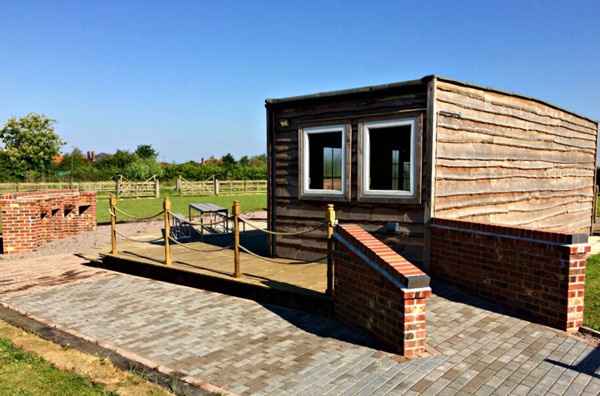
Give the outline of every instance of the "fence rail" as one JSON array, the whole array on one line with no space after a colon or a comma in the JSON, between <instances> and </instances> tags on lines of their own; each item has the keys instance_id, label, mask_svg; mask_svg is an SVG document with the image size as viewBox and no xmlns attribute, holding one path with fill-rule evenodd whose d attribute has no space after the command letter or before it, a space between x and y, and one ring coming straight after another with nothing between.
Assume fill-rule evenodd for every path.
<instances>
[{"instance_id":1,"label":"fence rail","mask_svg":"<svg viewBox=\"0 0 600 396\"><path fill-rule=\"evenodd\" d=\"M216 179L211 179L203 181L188 181L181 177L177 181L177 189L181 196L192 195L229 195L252 194L262 194L267 192L267 180L235 180L223 181Z\"/></svg>"},{"instance_id":2,"label":"fence rail","mask_svg":"<svg viewBox=\"0 0 600 396\"><path fill-rule=\"evenodd\" d=\"M57 182L35 183L0 183L0 193L2 194L15 192L34 191L57 190L70 189L74 189L82 191L95 191L98 195L105 194L109 195L116 193L116 187L115 182L111 181L106 182Z\"/></svg>"}]
</instances>

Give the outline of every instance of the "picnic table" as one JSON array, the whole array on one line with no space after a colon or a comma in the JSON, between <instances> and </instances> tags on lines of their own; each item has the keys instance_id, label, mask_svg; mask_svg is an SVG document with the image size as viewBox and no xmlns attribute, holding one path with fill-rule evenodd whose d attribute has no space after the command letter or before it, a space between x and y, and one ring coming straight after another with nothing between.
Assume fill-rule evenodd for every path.
<instances>
[{"instance_id":1,"label":"picnic table","mask_svg":"<svg viewBox=\"0 0 600 396\"><path fill-rule=\"evenodd\" d=\"M219 220L223 220L223 228L227 234L229 231L228 223L229 219L228 209L211 203L190 203L189 206L189 219L192 223L192 212L199 212L200 225L201 231L200 229L201 236L205 228L215 230L215 223ZM204 220L206 214L209 220L207 226L204 225Z\"/></svg>"}]
</instances>

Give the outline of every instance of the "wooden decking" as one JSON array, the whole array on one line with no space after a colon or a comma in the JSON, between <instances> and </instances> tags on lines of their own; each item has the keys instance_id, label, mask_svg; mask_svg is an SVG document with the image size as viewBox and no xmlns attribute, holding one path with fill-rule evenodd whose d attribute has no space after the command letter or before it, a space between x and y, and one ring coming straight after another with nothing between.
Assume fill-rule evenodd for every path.
<instances>
[{"instance_id":1,"label":"wooden decking","mask_svg":"<svg viewBox=\"0 0 600 396\"><path fill-rule=\"evenodd\" d=\"M110 247L86 255L93 265L113 270L236 296L322 313L330 313L332 300L325 295L327 281L325 263L303 263L296 260L277 259L272 262L241 251L240 265L242 274L241 278L233 277L234 267L233 248L226 248L234 243L231 235L205 235L202 241L196 241L179 244L171 243L171 266L164 265L165 250L164 242L144 243L122 240L118 242L118 255L110 254ZM240 235L240 244L260 255L266 255L267 239L265 234L258 231L250 231ZM158 229L153 235L136 235L135 239L143 241L154 239L160 236Z\"/></svg>"}]
</instances>

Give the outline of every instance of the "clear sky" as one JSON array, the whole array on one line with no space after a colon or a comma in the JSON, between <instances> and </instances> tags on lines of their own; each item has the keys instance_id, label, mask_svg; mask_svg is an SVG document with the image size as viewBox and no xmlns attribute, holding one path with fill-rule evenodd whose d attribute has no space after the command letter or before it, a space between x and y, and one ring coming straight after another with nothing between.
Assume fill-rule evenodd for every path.
<instances>
[{"instance_id":1,"label":"clear sky","mask_svg":"<svg viewBox=\"0 0 600 396\"><path fill-rule=\"evenodd\" d=\"M600 120L600 0L563 0L349 1L306 0L254 1L172 1L0 0L0 125L11 116L21 116L34 111L58 120L56 130L67 143L63 150L70 153L72 146L88 151L115 153L116 149L134 150L140 144L151 144L159 153L159 160L178 163L231 153L236 158L266 153L265 99L291 96L410 80L434 74L535 97L595 120Z\"/></svg>"}]
</instances>

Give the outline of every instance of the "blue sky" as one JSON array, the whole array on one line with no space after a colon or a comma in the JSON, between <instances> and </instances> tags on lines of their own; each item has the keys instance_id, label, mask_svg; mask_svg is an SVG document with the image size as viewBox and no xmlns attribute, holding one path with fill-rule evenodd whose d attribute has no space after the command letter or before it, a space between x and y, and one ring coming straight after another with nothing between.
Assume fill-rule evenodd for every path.
<instances>
[{"instance_id":1,"label":"blue sky","mask_svg":"<svg viewBox=\"0 0 600 396\"><path fill-rule=\"evenodd\" d=\"M600 115L600 0L412 1L309 1L151 1L57 1L0 0L0 125L11 116L21 116L33 111L58 120L56 130L67 143L64 153L74 148L112 153L119 149L135 150L138 144L150 144L160 153L159 160L177 163L231 153L237 159L266 152L265 99L284 97L409 80L435 74L535 97L599 121Z\"/></svg>"}]
</instances>

